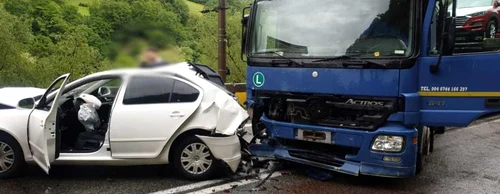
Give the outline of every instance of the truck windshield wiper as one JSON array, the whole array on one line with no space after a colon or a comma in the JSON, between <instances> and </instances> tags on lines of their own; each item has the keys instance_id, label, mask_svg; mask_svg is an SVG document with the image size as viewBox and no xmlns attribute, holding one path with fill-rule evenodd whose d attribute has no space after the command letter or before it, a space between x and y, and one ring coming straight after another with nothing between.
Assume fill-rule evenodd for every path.
<instances>
[{"instance_id":1,"label":"truck windshield wiper","mask_svg":"<svg viewBox=\"0 0 500 194\"><path fill-rule=\"evenodd\" d=\"M254 54L273 54L285 59L289 62L298 66L303 67L304 67L304 63L303 62L299 62L285 56L284 56L278 52L281 52L279 51L263 51L265 52L261 52L251 53Z\"/></svg>"},{"instance_id":2,"label":"truck windshield wiper","mask_svg":"<svg viewBox=\"0 0 500 194\"><path fill-rule=\"evenodd\" d=\"M355 56L343 55L341 56L333 57L321 59L313 61L312 61L313 63L322 62L332 61L342 59L347 59L351 61L344 62L342 65L344 66L357 65L369 65L382 68L386 68L388 67L384 64L379 63L363 59Z\"/></svg>"}]
</instances>

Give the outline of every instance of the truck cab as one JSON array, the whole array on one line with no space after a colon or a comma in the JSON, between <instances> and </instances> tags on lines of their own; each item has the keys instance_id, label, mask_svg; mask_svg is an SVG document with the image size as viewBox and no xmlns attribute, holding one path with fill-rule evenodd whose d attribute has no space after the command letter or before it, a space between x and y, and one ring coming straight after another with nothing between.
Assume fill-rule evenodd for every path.
<instances>
[{"instance_id":1,"label":"truck cab","mask_svg":"<svg viewBox=\"0 0 500 194\"><path fill-rule=\"evenodd\" d=\"M300 1L288 0L257 0L244 10L243 27L242 58L247 62L247 107L252 119L253 130L262 143L253 145L251 149L255 155L264 155L352 175L368 175L386 177L411 177L424 168L424 158L432 152L435 133L444 133L446 127L464 127L477 119L500 111L500 92L499 77L500 45L496 36L475 41L481 43L472 50L457 46L457 5L466 0L383 0L377 1L321 0Z\"/></svg>"}]
</instances>

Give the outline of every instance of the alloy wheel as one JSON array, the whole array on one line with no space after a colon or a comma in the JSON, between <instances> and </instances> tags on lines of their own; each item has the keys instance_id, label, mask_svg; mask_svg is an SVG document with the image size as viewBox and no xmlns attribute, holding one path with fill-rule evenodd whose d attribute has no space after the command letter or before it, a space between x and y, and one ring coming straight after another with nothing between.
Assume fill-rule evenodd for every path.
<instances>
[{"instance_id":1,"label":"alloy wheel","mask_svg":"<svg viewBox=\"0 0 500 194\"><path fill-rule=\"evenodd\" d=\"M495 38L496 36L497 31L496 26L496 24L495 23L491 23L489 29L490 29L489 34L490 37L488 38Z\"/></svg>"},{"instance_id":2,"label":"alloy wheel","mask_svg":"<svg viewBox=\"0 0 500 194\"><path fill-rule=\"evenodd\" d=\"M211 154L209 149L206 145L199 143L192 143L185 147L181 155L181 164L184 169L188 172L192 174L200 174L204 173L209 169L212 164Z\"/></svg>"},{"instance_id":3,"label":"alloy wheel","mask_svg":"<svg viewBox=\"0 0 500 194\"><path fill-rule=\"evenodd\" d=\"M0 142L0 173L3 173L11 169L14 163L14 150L7 144L3 142Z\"/></svg>"}]
</instances>

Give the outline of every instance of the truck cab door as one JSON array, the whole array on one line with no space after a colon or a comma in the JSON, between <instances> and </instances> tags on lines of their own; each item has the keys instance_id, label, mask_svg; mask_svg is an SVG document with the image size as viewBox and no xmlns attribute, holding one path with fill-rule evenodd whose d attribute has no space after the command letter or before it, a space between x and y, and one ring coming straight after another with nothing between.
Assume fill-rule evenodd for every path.
<instances>
[{"instance_id":1,"label":"truck cab door","mask_svg":"<svg viewBox=\"0 0 500 194\"><path fill-rule=\"evenodd\" d=\"M430 36L422 36L422 51L426 56L418 60L418 78L421 116L420 121L423 125L436 127L449 126L463 127L467 126L472 122L482 116L500 111L500 39L496 38L483 37L486 32L463 29L458 22L454 28L455 45L451 53L442 56L442 60L439 66L435 66L438 62L440 52L441 32L440 23L445 23L438 21L440 13L439 11L440 7L439 3L432 5L434 1L428 1L430 2L424 22L423 33ZM437 71L431 72L431 66L438 67ZM445 9L455 12L450 4L450 7Z\"/></svg>"},{"instance_id":2,"label":"truck cab door","mask_svg":"<svg viewBox=\"0 0 500 194\"><path fill-rule=\"evenodd\" d=\"M28 140L33 159L46 173L49 173L50 165L58 156L59 139L57 126L56 122L58 117L58 108L60 104L59 101L63 90L69 78L69 74L65 74L56 79L41 98L30 114L28 124Z\"/></svg>"}]
</instances>

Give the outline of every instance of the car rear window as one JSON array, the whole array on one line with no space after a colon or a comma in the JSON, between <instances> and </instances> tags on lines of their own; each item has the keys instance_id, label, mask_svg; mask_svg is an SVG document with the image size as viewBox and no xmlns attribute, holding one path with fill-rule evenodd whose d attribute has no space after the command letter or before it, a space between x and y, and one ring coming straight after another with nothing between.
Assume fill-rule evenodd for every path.
<instances>
[{"instance_id":1,"label":"car rear window","mask_svg":"<svg viewBox=\"0 0 500 194\"><path fill-rule=\"evenodd\" d=\"M195 88L181 81L175 81L174 85L174 89L172 93L172 97L170 102L175 103L180 103L193 102L197 100L199 96L199 91Z\"/></svg>"}]
</instances>

